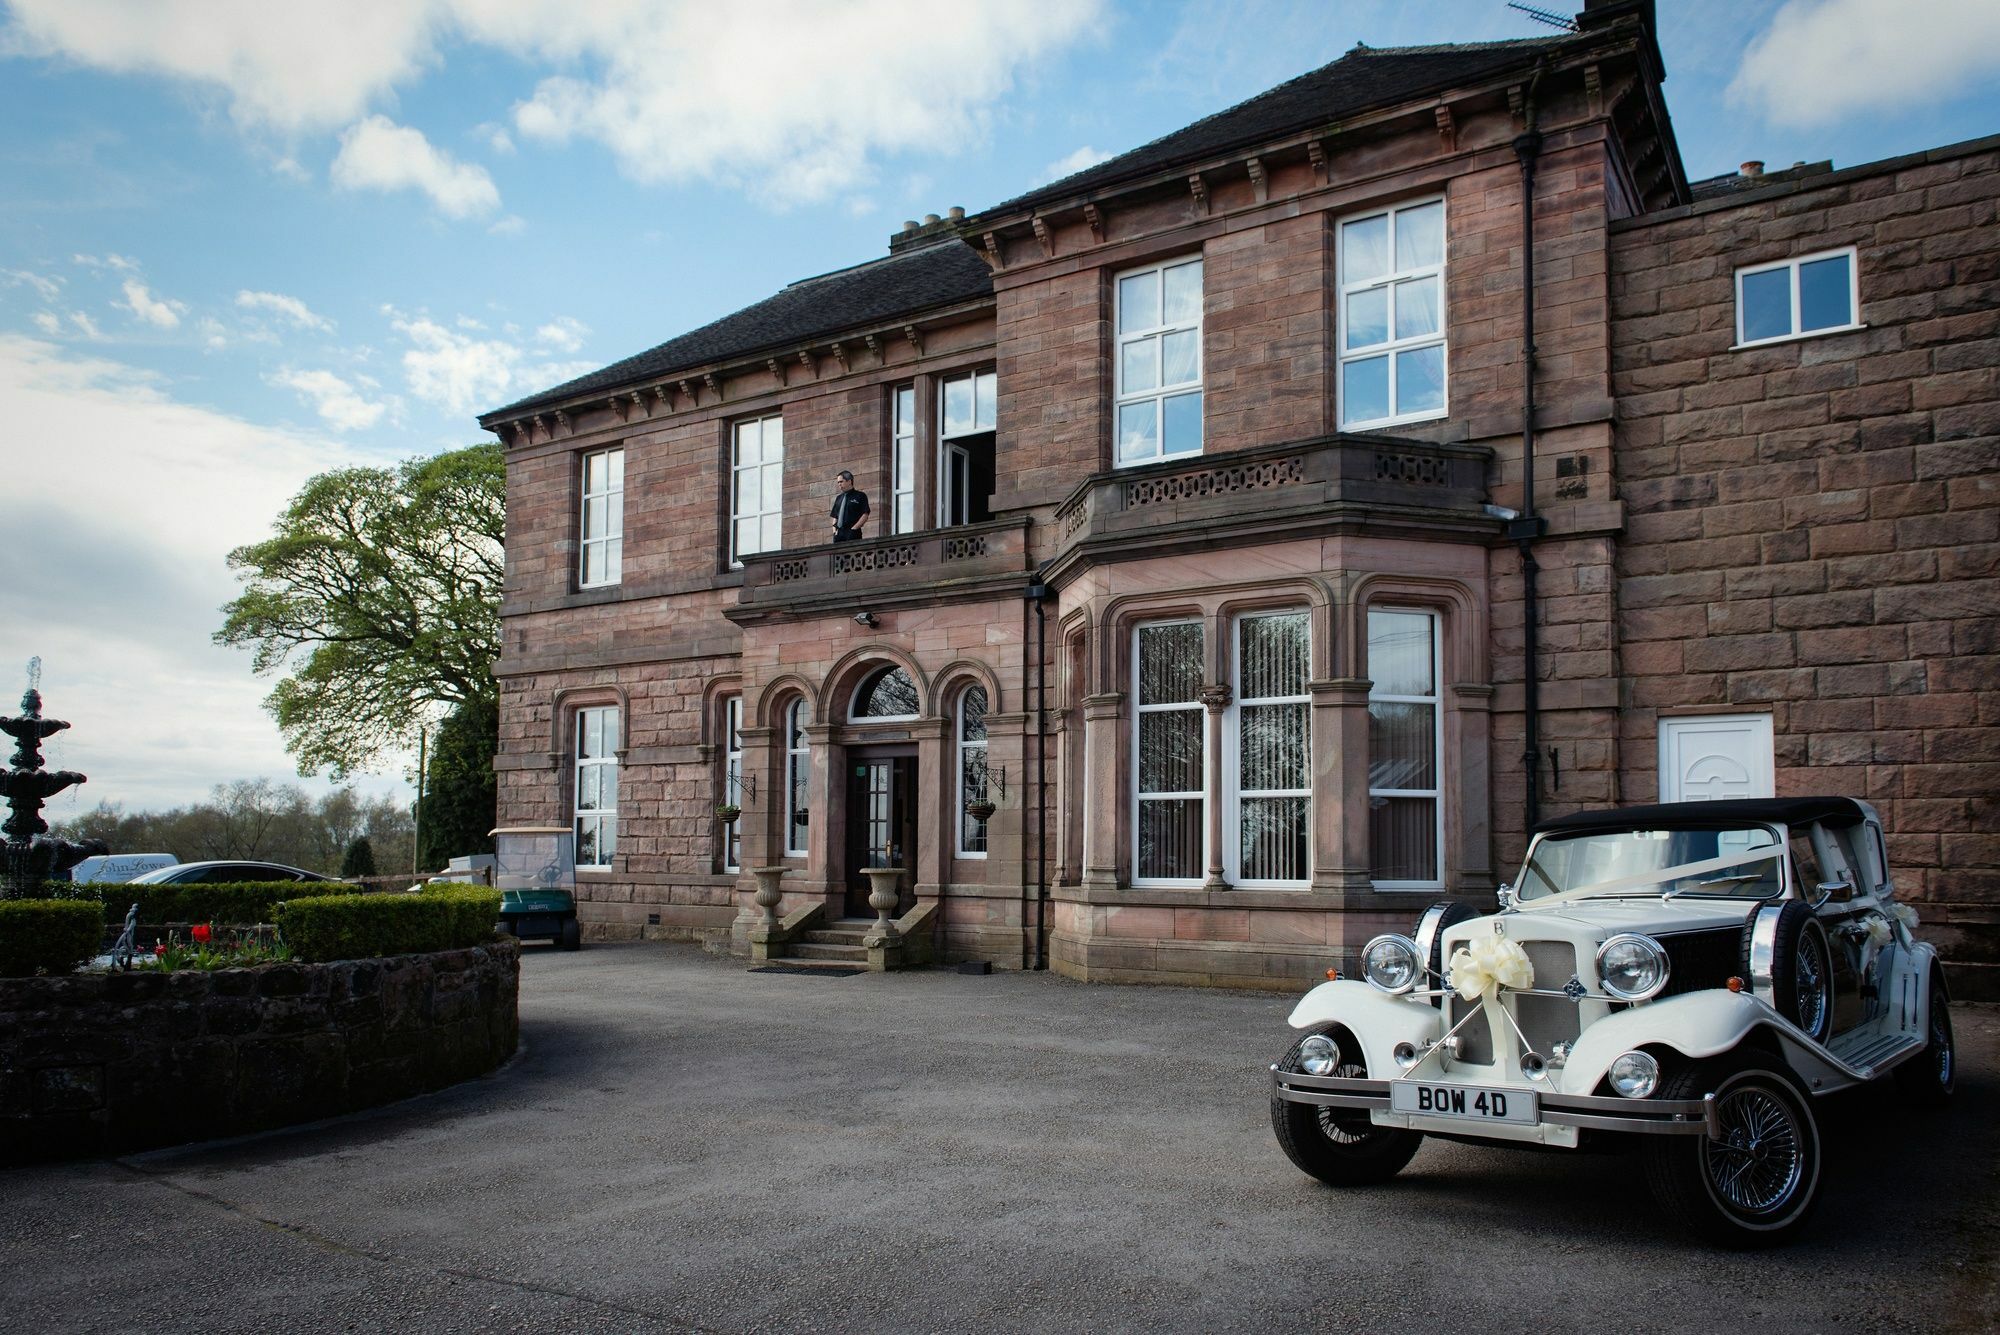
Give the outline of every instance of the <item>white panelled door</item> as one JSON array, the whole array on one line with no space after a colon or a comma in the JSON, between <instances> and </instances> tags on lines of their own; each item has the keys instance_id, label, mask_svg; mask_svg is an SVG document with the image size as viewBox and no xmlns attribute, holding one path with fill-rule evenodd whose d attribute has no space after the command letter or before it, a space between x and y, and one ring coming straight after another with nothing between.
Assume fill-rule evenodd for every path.
<instances>
[{"instance_id":1,"label":"white panelled door","mask_svg":"<svg viewBox=\"0 0 2000 1335\"><path fill-rule=\"evenodd\" d=\"M1659 789L1661 802L1699 801L1729 798L1768 798L1774 796L1774 734L1771 714L1739 714L1720 716L1662 718L1659 722Z\"/></svg>"}]
</instances>

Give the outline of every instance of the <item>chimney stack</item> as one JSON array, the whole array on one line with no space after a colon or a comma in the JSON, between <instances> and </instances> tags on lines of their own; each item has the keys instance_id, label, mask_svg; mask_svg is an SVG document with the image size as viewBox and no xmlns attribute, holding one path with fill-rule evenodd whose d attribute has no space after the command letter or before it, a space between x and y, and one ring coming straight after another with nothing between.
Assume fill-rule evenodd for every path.
<instances>
[{"instance_id":1,"label":"chimney stack","mask_svg":"<svg viewBox=\"0 0 2000 1335\"><path fill-rule=\"evenodd\" d=\"M965 209L961 206L952 206L948 211L948 217L955 222L964 220L965 215Z\"/></svg>"},{"instance_id":2,"label":"chimney stack","mask_svg":"<svg viewBox=\"0 0 2000 1335\"><path fill-rule=\"evenodd\" d=\"M1764 162L1760 160L1750 160L1742 163L1740 167L1740 175L1745 178L1754 178L1763 176Z\"/></svg>"}]
</instances>

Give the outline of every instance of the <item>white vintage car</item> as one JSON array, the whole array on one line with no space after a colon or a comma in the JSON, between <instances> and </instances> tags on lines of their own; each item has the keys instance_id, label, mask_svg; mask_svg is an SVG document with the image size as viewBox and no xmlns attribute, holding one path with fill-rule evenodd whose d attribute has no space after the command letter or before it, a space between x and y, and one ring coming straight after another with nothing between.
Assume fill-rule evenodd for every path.
<instances>
[{"instance_id":1,"label":"white vintage car","mask_svg":"<svg viewBox=\"0 0 2000 1335\"><path fill-rule=\"evenodd\" d=\"M1581 813L1538 825L1514 888L1501 887L1501 912L1485 917L1458 902L1431 906L1410 936L1378 935L1362 951L1363 980L1332 980L1309 991L1289 1017L1301 1036L1273 1068L1272 1120L1279 1143L1298 1168L1336 1187L1383 1181L1407 1165L1424 1135L1576 1149L1614 1137L1642 1153L1646 1177L1664 1210L1712 1241L1731 1246L1771 1246L1797 1230L1816 1199L1822 1170L1817 1099L1891 1076L1916 1103L1940 1105L1953 1091L1953 1045L1945 978L1933 947L1911 937L1915 913L1895 902L1879 817L1868 804L1842 797L1690 803Z\"/></svg>"}]
</instances>

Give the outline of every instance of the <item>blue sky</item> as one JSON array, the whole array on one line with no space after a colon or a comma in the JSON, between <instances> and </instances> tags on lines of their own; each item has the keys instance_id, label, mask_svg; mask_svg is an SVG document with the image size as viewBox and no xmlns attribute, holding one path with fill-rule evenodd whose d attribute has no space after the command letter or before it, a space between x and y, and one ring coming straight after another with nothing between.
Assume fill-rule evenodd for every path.
<instances>
[{"instance_id":1,"label":"blue sky","mask_svg":"<svg viewBox=\"0 0 2000 1335\"><path fill-rule=\"evenodd\" d=\"M233 585L222 554L258 536L306 476L344 463L397 460L478 439L473 414L642 349L807 276L876 256L904 218L987 204L1163 133L1338 56L1359 40L1377 46L1529 36L1546 30L1496 0L1252 0L1232 5L1081 0L941 6L896 0L720 6L673 0L244 0L0 0L0 352L0 412L10 444L0 524L42 535L32 556L13 548L0 581L0 698L14 699L17 664L40 653L52 710L74 722L60 757L93 781L53 815L104 798L136 809L189 801L229 778L293 777L245 654L208 644ZM1667 95L1690 176L1831 157L1839 167L2000 131L2000 4L1937 0L1917 25L1880 0L1661 0Z\"/></svg>"}]
</instances>

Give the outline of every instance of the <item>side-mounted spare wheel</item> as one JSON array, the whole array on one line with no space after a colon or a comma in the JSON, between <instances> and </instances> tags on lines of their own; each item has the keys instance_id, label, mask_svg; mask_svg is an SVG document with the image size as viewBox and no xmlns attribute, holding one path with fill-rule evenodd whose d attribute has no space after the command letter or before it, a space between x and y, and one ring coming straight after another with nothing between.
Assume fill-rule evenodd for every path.
<instances>
[{"instance_id":1,"label":"side-mounted spare wheel","mask_svg":"<svg viewBox=\"0 0 2000 1335\"><path fill-rule=\"evenodd\" d=\"M1431 976L1419 986L1441 985L1444 967L1443 950L1443 934L1454 925L1481 916L1474 908L1461 902L1441 901L1426 909L1413 929L1411 939L1417 946L1425 967Z\"/></svg>"},{"instance_id":2,"label":"side-mounted spare wheel","mask_svg":"<svg viewBox=\"0 0 2000 1335\"><path fill-rule=\"evenodd\" d=\"M1820 1137L1810 1100L1787 1073L1772 1066L1763 1054L1735 1054L1692 1063L1666 1079L1658 1096L1669 1100L1698 1099L1713 1092L1720 1139L1705 1135L1648 1136L1644 1149L1647 1177L1656 1198L1668 1214L1712 1243L1733 1248L1762 1248L1786 1242L1804 1222L1818 1195L1821 1163Z\"/></svg>"},{"instance_id":3,"label":"side-mounted spare wheel","mask_svg":"<svg viewBox=\"0 0 2000 1335\"><path fill-rule=\"evenodd\" d=\"M1271 1102L1273 1129L1281 1148L1299 1169L1333 1186L1367 1185L1389 1179L1407 1164L1421 1143L1421 1133L1375 1125L1366 1109L1332 1107L1293 1102L1273 1095ZM1279 1062L1280 1070L1366 1079L1366 1064L1353 1038L1337 1025L1325 1023L1306 1030ZM1326 1046L1315 1039L1330 1041L1337 1053L1333 1068L1308 1072L1304 1063L1309 1048L1323 1052Z\"/></svg>"},{"instance_id":4,"label":"side-mounted spare wheel","mask_svg":"<svg viewBox=\"0 0 2000 1335\"><path fill-rule=\"evenodd\" d=\"M1949 1101L1955 1088L1955 1049L1947 996L1941 970L1934 965L1929 984L1929 1000L1927 1018L1927 1043L1924 1049L1895 1068L1894 1075L1900 1092L1913 1103L1921 1107L1941 1107Z\"/></svg>"},{"instance_id":5,"label":"side-mounted spare wheel","mask_svg":"<svg viewBox=\"0 0 2000 1335\"><path fill-rule=\"evenodd\" d=\"M1832 957L1824 929L1809 905L1797 899L1761 907L1744 926L1743 970L1754 991L1814 1041L1823 1044L1831 1037L1834 1009Z\"/></svg>"}]
</instances>

